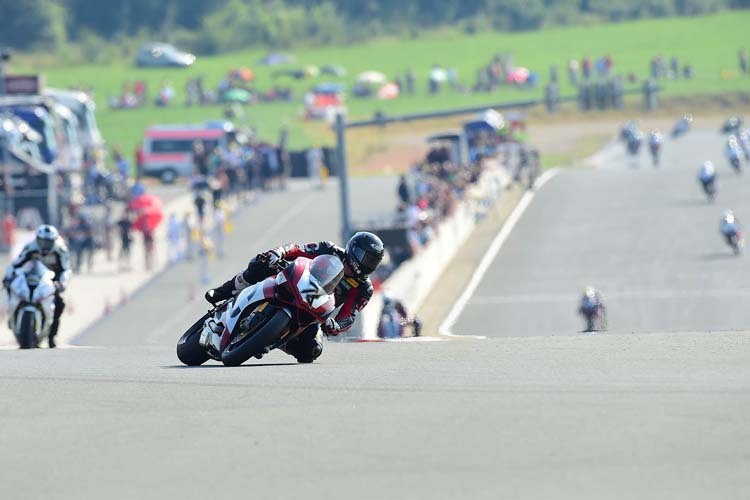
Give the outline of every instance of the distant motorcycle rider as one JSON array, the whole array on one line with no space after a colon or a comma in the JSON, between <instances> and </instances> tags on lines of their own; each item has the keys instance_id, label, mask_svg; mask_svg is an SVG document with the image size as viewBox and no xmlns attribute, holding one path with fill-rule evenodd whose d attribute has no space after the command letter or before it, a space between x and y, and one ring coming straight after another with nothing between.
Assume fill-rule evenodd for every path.
<instances>
[{"instance_id":1,"label":"distant motorcycle rider","mask_svg":"<svg viewBox=\"0 0 750 500\"><path fill-rule=\"evenodd\" d=\"M675 125L672 131L672 137L677 137L685 133L689 130L691 125L693 121L693 118L691 114L685 114Z\"/></svg>"},{"instance_id":2,"label":"distant motorcycle rider","mask_svg":"<svg viewBox=\"0 0 750 500\"><path fill-rule=\"evenodd\" d=\"M582 295L579 307L579 312L587 321L586 331L594 331L606 329L606 309L600 292L591 286L587 286ZM598 326L596 321L598 319Z\"/></svg>"},{"instance_id":3,"label":"distant motorcycle rider","mask_svg":"<svg viewBox=\"0 0 750 500\"><path fill-rule=\"evenodd\" d=\"M378 336L381 338L399 338L404 336L404 329L407 325L412 327L414 337L419 337L421 334L422 321L415 315L411 315L405 305L388 290L382 293L383 305L378 327Z\"/></svg>"},{"instance_id":4,"label":"distant motorcycle rider","mask_svg":"<svg viewBox=\"0 0 750 500\"><path fill-rule=\"evenodd\" d=\"M738 172L740 172L740 168L741 156L742 152L737 140L737 139L734 135L730 135L728 139L725 148L725 154L728 160L734 169Z\"/></svg>"},{"instance_id":5,"label":"distant motorcycle rider","mask_svg":"<svg viewBox=\"0 0 750 500\"><path fill-rule=\"evenodd\" d=\"M637 156L640 150L643 138L643 135L641 131L635 128L627 138L627 145L628 153L632 156Z\"/></svg>"},{"instance_id":6,"label":"distant motorcycle rider","mask_svg":"<svg viewBox=\"0 0 750 500\"><path fill-rule=\"evenodd\" d=\"M657 166L659 162L659 154L663 139L661 132L657 129L650 131L649 138L649 146L654 166Z\"/></svg>"},{"instance_id":7,"label":"distant motorcycle rider","mask_svg":"<svg viewBox=\"0 0 750 500\"><path fill-rule=\"evenodd\" d=\"M57 347L55 338L58 332L60 320L65 304L62 294L69 284L71 273L69 251L63 239L56 228L51 225L44 224L37 229L35 240L27 244L23 249L17 259L10 264L3 281L3 285L7 290L13 278L14 271L31 260L38 259L55 274L53 279L56 289L54 301L54 314L48 339L49 348Z\"/></svg>"},{"instance_id":8,"label":"distant motorcycle rider","mask_svg":"<svg viewBox=\"0 0 750 500\"><path fill-rule=\"evenodd\" d=\"M344 249L328 241L314 242L303 245L289 244L260 253L250 261L246 269L220 286L207 291L204 298L213 305L229 299L245 288L279 272L279 266L285 261L292 261L299 257L313 258L320 255L336 255L344 265L344 275L334 292L336 307L340 308L335 317L329 317L321 328L324 334L335 336L350 329L355 321L357 313L367 305L373 293L373 287L369 277L377 268L384 256L384 245L378 236L369 232L358 232L351 237ZM323 350L322 338L316 325L311 325L298 336L287 343L282 349L296 358L299 363L310 363L319 357Z\"/></svg>"},{"instance_id":9,"label":"distant motorcycle rider","mask_svg":"<svg viewBox=\"0 0 750 500\"><path fill-rule=\"evenodd\" d=\"M733 238L737 237L740 233L740 228L738 220L732 210L725 210L722 215L722 219L720 225L720 232L726 239L728 245L733 246Z\"/></svg>"},{"instance_id":10,"label":"distant motorcycle rider","mask_svg":"<svg viewBox=\"0 0 750 500\"><path fill-rule=\"evenodd\" d=\"M750 161L750 129L744 130L739 133L737 137L738 139L738 143L744 155L746 161Z\"/></svg>"},{"instance_id":11,"label":"distant motorcycle rider","mask_svg":"<svg viewBox=\"0 0 750 500\"><path fill-rule=\"evenodd\" d=\"M700 168L698 177L706 193L712 196L715 189L716 174L716 170L713 162L709 161L705 161Z\"/></svg>"}]
</instances>

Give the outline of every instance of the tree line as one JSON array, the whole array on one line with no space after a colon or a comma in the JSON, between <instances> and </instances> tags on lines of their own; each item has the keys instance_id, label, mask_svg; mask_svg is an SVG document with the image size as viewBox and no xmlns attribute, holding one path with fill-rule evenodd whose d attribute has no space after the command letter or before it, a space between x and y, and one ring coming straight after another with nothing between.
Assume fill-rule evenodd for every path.
<instances>
[{"instance_id":1,"label":"tree line","mask_svg":"<svg viewBox=\"0 0 750 500\"><path fill-rule=\"evenodd\" d=\"M286 47L301 43L330 44L361 41L387 34L419 36L420 31L442 26L457 26L469 33L491 30L534 30L546 26L612 21L679 15L688 16L714 12L722 9L750 7L750 0L367 0L119 0L115 2L94 0L0 0L0 45L8 45L20 50L54 50L73 44L101 47L102 42L123 46L148 39L170 41L202 54L209 54L251 46Z\"/></svg>"}]
</instances>

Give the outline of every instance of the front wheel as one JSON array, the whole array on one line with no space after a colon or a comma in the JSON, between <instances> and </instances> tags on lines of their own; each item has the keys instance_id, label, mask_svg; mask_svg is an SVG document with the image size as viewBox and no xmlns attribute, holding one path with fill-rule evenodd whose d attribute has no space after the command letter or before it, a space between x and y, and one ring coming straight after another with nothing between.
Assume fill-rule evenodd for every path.
<instances>
[{"instance_id":1,"label":"front wheel","mask_svg":"<svg viewBox=\"0 0 750 500\"><path fill-rule=\"evenodd\" d=\"M222 353L222 362L227 366L238 366L255 355L265 353L266 348L277 343L289 327L290 318L283 310L279 309L268 320L261 323L256 330L245 333L241 333L231 340Z\"/></svg>"},{"instance_id":2,"label":"front wheel","mask_svg":"<svg viewBox=\"0 0 750 500\"><path fill-rule=\"evenodd\" d=\"M27 310L22 313L19 330L17 333L17 339L21 349L28 349L37 347L36 320L34 313Z\"/></svg>"},{"instance_id":3,"label":"front wheel","mask_svg":"<svg viewBox=\"0 0 750 500\"><path fill-rule=\"evenodd\" d=\"M179 360L186 365L191 366L198 366L206 362L210 357L205 348L199 344L200 335L204 324L211 313L206 313L183 334L179 340L176 349Z\"/></svg>"}]
</instances>

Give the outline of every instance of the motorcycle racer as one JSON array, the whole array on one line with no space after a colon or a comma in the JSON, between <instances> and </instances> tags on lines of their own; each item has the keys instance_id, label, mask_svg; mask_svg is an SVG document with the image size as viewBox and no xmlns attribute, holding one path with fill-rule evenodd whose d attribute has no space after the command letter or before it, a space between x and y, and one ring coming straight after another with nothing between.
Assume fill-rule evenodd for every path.
<instances>
[{"instance_id":1,"label":"motorcycle racer","mask_svg":"<svg viewBox=\"0 0 750 500\"><path fill-rule=\"evenodd\" d=\"M55 274L54 281L56 289L54 303L54 314L48 339L48 344L50 348L56 347L55 338L59 328L60 318L65 307L65 303L62 297L62 292L67 288L71 274L69 252L67 246L56 228L51 225L43 224L36 230L36 238L25 246L16 260L9 265L2 283L7 290L16 269L22 266L32 259L38 259Z\"/></svg>"},{"instance_id":2,"label":"motorcycle racer","mask_svg":"<svg viewBox=\"0 0 750 500\"><path fill-rule=\"evenodd\" d=\"M740 230L739 224L737 219L732 210L727 210L723 212L721 221L720 226L720 231L726 239L728 244L732 245L732 238L739 234Z\"/></svg>"},{"instance_id":3,"label":"motorcycle racer","mask_svg":"<svg viewBox=\"0 0 750 500\"><path fill-rule=\"evenodd\" d=\"M358 232L351 237L344 249L328 241L313 242L304 245L294 244L287 244L259 254L250 261L247 268L220 286L207 291L204 298L213 305L230 298L249 286L277 273L284 261L291 261L299 257L313 258L320 255L334 255L340 259L344 265L344 275L334 291L336 306L339 310L335 317L328 318L321 328L324 334L335 336L350 329L355 321L357 313L367 305L373 293L373 289L369 275L376 270L384 255L384 245L377 235L367 232ZM321 336L316 325L312 325L301 334L287 343L282 349L302 363L310 363L320 356L323 348Z\"/></svg>"},{"instance_id":4,"label":"motorcycle racer","mask_svg":"<svg viewBox=\"0 0 750 500\"><path fill-rule=\"evenodd\" d=\"M586 331L596 331L600 329L604 329L606 324L606 311L602 296L598 290L591 286L587 286L582 294L578 311L587 321ZM599 319L599 325L596 324L596 319Z\"/></svg>"}]
</instances>

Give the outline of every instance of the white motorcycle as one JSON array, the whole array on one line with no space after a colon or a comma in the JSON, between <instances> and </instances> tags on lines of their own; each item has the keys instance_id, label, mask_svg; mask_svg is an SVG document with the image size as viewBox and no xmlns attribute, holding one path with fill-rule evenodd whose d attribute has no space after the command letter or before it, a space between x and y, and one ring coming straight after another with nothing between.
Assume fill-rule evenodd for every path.
<instances>
[{"instance_id":1,"label":"white motorcycle","mask_svg":"<svg viewBox=\"0 0 750 500\"><path fill-rule=\"evenodd\" d=\"M25 349L38 347L39 343L48 336L54 315L54 299L56 288L53 281L54 273L45 266L41 261L34 259L15 270L9 285L9 327L13 332L21 349Z\"/></svg>"}]
</instances>

